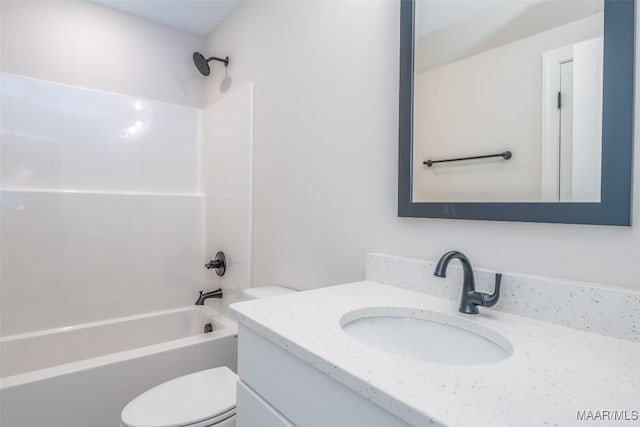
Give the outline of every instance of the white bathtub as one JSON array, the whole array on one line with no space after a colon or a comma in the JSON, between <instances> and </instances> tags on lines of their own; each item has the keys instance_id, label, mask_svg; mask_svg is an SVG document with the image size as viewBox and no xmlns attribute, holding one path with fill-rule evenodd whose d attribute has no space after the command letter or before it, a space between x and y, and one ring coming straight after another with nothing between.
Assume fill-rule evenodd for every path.
<instances>
[{"instance_id":1,"label":"white bathtub","mask_svg":"<svg viewBox=\"0 0 640 427\"><path fill-rule=\"evenodd\" d=\"M132 398L155 385L172 378L212 367L227 366L235 371L237 360L237 324L204 305L177 309L0 338L0 426L5 427L112 427L118 425L121 410ZM204 326L210 322L214 332L204 333Z\"/></svg>"}]
</instances>

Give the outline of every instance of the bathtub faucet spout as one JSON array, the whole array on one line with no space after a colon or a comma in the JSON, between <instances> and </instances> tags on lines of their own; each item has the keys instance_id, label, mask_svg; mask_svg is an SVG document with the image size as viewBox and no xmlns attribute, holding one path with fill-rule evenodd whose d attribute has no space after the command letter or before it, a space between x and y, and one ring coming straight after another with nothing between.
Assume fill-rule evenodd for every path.
<instances>
[{"instance_id":1,"label":"bathtub faucet spout","mask_svg":"<svg viewBox=\"0 0 640 427\"><path fill-rule=\"evenodd\" d=\"M199 292L199 296L195 303L195 305L204 305L204 301L207 299L212 298L222 298L223 296L223 292L221 288L215 290L206 292L200 291Z\"/></svg>"}]
</instances>

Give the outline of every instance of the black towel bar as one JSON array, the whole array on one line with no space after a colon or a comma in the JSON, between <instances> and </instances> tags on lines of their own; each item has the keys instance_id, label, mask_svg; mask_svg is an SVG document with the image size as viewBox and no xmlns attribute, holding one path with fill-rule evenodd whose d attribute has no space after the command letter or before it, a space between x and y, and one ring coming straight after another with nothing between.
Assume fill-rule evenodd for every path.
<instances>
[{"instance_id":1,"label":"black towel bar","mask_svg":"<svg viewBox=\"0 0 640 427\"><path fill-rule=\"evenodd\" d=\"M475 156L449 159L439 160L427 160L422 163L430 168L434 163L439 163L469 160L480 159L498 157L502 157L503 159L508 160L512 158L512 153L509 151L505 151L505 152L494 154Z\"/></svg>"}]
</instances>

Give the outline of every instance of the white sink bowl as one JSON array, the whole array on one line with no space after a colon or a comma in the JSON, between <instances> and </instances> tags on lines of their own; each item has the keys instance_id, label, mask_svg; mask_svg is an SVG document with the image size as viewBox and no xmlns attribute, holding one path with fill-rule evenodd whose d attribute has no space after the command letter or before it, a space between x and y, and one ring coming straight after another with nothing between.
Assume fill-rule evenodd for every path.
<instances>
[{"instance_id":1,"label":"white sink bowl","mask_svg":"<svg viewBox=\"0 0 640 427\"><path fill-rule=\"evenodd\" d=\"M395 307L378 307L358 310L347 313L341 320L342 329L353 338L374 349L395 355L428 362L447 364L468 365L494 363L508 358L513 352L511 344L503 337L495 332L472 321L459 317L436 312Z\"/></svg>"}]
</instances>

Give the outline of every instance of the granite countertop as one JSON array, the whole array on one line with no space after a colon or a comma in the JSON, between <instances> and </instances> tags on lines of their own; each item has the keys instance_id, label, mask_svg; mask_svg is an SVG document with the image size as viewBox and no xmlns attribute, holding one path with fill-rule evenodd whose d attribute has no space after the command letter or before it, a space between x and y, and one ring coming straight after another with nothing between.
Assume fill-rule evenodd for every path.
<instances>
[{"instance_id":1,"label":"granite countertop","mask_svg":"<svg viewBox=\"0 0 640 427\"><path fill-rule=\"evenodd\" d=\"M640 410L640 343L604 336L480 307L481 315L471 316L458 313L456 302L369 281L363 281L270 298L233 304L231 308L238 321L374 403L415 426L441 425L454 427L525 427L585 425L589 422L578 420L577 412L615 411L629 419ZM340 326L340 320L346 313L373 307L392 307L415 310L418 314L430 311L445 313L454 321L475 323L480 333L487 328L507 339L513 347L513 354L503 361L478 365L450 365L420 361L375 350L347 335ZM618 421L616 425L635 425L636 421Z\"/></svg>"}]
</instances>

